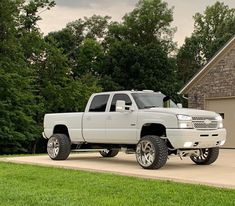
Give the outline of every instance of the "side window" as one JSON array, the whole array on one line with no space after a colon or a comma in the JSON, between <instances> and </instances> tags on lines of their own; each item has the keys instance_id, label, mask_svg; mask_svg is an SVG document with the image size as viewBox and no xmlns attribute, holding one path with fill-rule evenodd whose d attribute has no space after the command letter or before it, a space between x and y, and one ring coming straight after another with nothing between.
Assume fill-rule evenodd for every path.
<instances>
[{"instance_id":1,"label":"side window","mask_svg":"<svg viewBox=\"0 0 235 206\"><path fill-rule=\"evenodd\" d=\"M117 100L122 100L126 102L126 105L132 105L132 103L130 97L126 94L115 94L113 97L111 104L110 111L110 112L114 112L115 110Z\"/></svg>"},{"instance_id":2,"label":"side window","mask_svg":"<svg viewBox=\"0 0 235 206\"><path fill-rule=\"evenodd\" d=\"M95 95L91 103L89 110L89 112L105 112L106 107L108 99L109 99L109 95L97 95L96 97Z\"/></svg>"}]
</instances>

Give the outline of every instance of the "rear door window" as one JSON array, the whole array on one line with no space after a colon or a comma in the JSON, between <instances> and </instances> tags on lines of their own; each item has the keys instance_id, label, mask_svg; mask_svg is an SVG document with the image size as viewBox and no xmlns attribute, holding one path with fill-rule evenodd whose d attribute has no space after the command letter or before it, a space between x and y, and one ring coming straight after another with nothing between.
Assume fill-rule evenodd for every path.
<instances>
[{"instance_id":1,"label":"rear door window","mask_svg":"<svg viewBox=\"0 0 235 206\"><path fill-rule=\"evenodd\" d=\"M109 97L109 95L98 95L94 96L94 97L91 103L89 110L89 112L105 112L107 104Z\"/></svg>"}]
</instances>

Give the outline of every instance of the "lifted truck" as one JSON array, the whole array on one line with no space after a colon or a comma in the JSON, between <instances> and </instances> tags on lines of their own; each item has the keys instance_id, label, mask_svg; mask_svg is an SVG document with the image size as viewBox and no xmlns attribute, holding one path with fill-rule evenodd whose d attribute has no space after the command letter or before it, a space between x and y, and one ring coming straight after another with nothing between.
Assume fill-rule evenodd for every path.
<instances>
[{"instance_id":1,"label":"lifted truck","mask_svg":"<svg viewBox=\"0 0 235 206\"><path fill-rule=\"evenodd\" d=\"M88 102L84 113L68 113L46 114L44 120L44 130L43 134L44 138L48 139L47 150L51 159L56 160L66 160L72 150L79 151L98 150L103 157L113 157L117 155L120 150L124 150L128 153L135 153L137 161L144 169L157 169L163 167L167 161L169 155L177 155L181 157L189 156L193 162L199 165L209 165L217 160L219 153L219 147L225 143L226 137L226 131L223 127L222 119L220 115L214 112L202 110L178 108L175 103L160 92L154 92L147 90L143 91L126 91L108 92L93 94L90 98Z\"/></svg>"}]
</instances>

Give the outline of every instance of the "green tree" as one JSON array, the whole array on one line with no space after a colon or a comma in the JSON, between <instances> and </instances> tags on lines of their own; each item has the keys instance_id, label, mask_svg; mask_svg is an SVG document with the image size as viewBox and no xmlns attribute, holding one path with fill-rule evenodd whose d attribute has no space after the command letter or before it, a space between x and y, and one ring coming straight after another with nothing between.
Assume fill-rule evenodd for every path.
<instances>
[{"instance_id":1,"label":"green tree","mask_svg":"<svg viewBox=\"0 0 235 206\"><path fill-rule=\"evenodd\" d=\"M45 43L45 47L42 53L42 58L35 62L35 66L38 70L38 76L39 94L43 101L44 109L43 113L54 112L63 112L82 111L84 108L87 100L92 93L97 92L101 90L97 85L97 80L89 74L85 74L78 78L74 79L72 73L67 57L62 53L61 49L58 49L55 44L54 46L51 41L50 43Z\"/></svg>"},{"instance_id":2,"label":"green tree","mask_svg":"<svg viewBox=\"0 0 235 206\"><path fill-rule=\"evenodd\" d=\"M161 91L171 96L177 89L177 85L175 73L175 62L170 56L175 44L172 40L172 35L176 29L170 26L173 20L172 11L173 10L168 8L167 3L160 0L140 0L135 9L131 12L123 17L123 22L119 23L112 23L109 27L109 32L105 40L106 47L108 48L106 54L106 60L102 76L104 76L106 81L102 83L104 90L109 90L113 85L113 89L152 89L156 91ZM110 80L114 81L112 84Z\"/></svg>"},{"instance_id":3,"label":"green tree","mask_svg":"<svg viewBox=\"0 0 235 206\"><path fill-rule=\"evenodd\" d=\"M19 28L27 31L31 31L33 30L38 31L37 21L41 20L40 13L45 12L43 11L50 10L54 5L55 7L55 2L52 0L30 0L28 1L24 0L20 0L19 3L18 11L20 11L19 16L19 20L18 24Z\"/></svg>"},{"instance_id":4,"label":"green tree","mask_svg":"<svg viewBox=\"0 0 235 206\"><path fill-rule=\"evenodd\" d=\"M78 77L87 73L93 74L95 76L99 76L99 74L103 66L104 56L104 50L100 43L99 43L93 39L86 38L80 46L79 48L79 52L76 61L77 59L77 65L73 70L74 73L76 77Z\"/></svg>"},{"instance_id":5,"label":"green tree","mask_svg":"<svg viewBox=\"0 0 235 206\"><path fill-rule=\"evenodd\" d=\"M216 2L215 4L211 6L206 8L204 14L196 13L194 17L195 22L194 27L194 31L195 35L199 37L201 49L204 56L207 61L219 50L221 46L225 44L235 33L235 8L230 8L222 2Z\"/></svg>"},{"instance_id":6,"label":"green tree","mask_svg":"<svg viewBox=\"0 0 235 206\"><path fill-rule=\"evenodd\" d=\"M107 34L110 17L106 16L103 17L98 15L94 15L90 18L84 17L84 19L79 19L75 21L68 23L65 28L59 31L49 33L46 37L46 39L51 38L53 38L57 43L59 47L63 49L64 53L68 55L71 60L76 59L79 49L80 46L85 39L92 39L98 42L102 42L102 41L105 37Z\"/></svg>"},{"instance_id":7,"label":"green tree","mask_svg":"<svg viewBox=\"0 0 235 206\"><path fill-rule=\"evenodd\" d=\"M201 56L199 44L197 37L193 36L189 37L191 38L187 38L186 37L185 42L179 50L176 58L177 64L177 71L180 85L184 85L198 70L203 64L203 57Z\"/></svg>"},{"instance_id":8,"label":"green tree","mask_svg":"<svg viewBox=\"0 0 235 206\"><path fill-rule=\"evenodd\" d=\"M6 153L27 152L35 152L37 141L41 138L43 115L48 112L57 112L80 111L84 109L86 101L93 92L97 92L101 90L97 83L98 80L91 75L84 73L74 79L72 65L64 51L54 40L48 37L46 42L37 26L37 21L40 20L40 11L48 10L54 5L53 1L46 0L24 1L13 1L3 0L0 4L0 103L0 154ZM97 45L92 41L84 41L82 49L81 57L87 53L87 60L96 61L92 57L93 48L96 52ZM85 61L82 63L91 68ZM90 44L92 49L88 49ZM92 73L93 69L88 70Z\"/></svg>"},{"instance_id":9,"label":"green tree","mask_svg":"<svg viewBox=\"0 0 235 206\"><path fill-rule=\"evenodd\" d=\"M197 13L194 16L194 30L191 37L187 38L183 46L181 47L177 56L178 70L179 76L182 82L184 83L190 79L200 67L206 63L235 33L235 8L230 8L222 2L217 2L213 5L207 7L203 14Z\"/></svg>"},{"instance_id":10,"label":"green tree","mask_svg":"<svg viewBox=\"0 0 235 206\"><path fill-rule=\"evenodd\" d=\"M161 0L140 0L134 10L123 17L123 22L119 23L115 22L109 26L109 33L108 40L116 39L121 40L125 39L136 45L143 45L150 44L154 42L160 42L163 47L167 50L167 52L171 51L176 47L172 40L173 35L176 29L171 26L173 19L173 9L168 7L167 3Z\"/></svg>"},{"instance_id":11,"label":"green tree","mask_svg":"<svg viewBox=\"0 0 235 206\"><path fill-rule=\"evenodd\" d=\"M100 68L102 68L104 52L103 46L102 44L103 40L107 34L110 17L107 16L103 17L97 15L93 15L93 16L89 18L79 19L73 22L67 24L67 26L63 29L61 31L49 33L46 37L46 41L50 41L52 40L56 42L58 48L61 48L64 54L68 56L69 62L72 72L74 79L79 78L85 74L88 73L98 76Z\"/></svg>"},{"instance_id":12,"label":"green tree","mask_svg":"<svg viewBox=\"0 0 235 206\"><path fill-rule=\"evenodd\" d=\"M25 59L23 50L17 38L18 36L17 30L19 13L18 7L20 7L20 2L14 1L2 0L0 4L0 126L0 154L8 153L23 152L27 151L28 143L34 140L37 136L39 129L33 117L34 117L37 107L35 107L35 98L33 93L32 78L32 70L29 68Z\"/></svg>"},{"instance_id":13,"label":"green tree","mask_svg":"<svg viewBox=\"0 0 235 206\"><path fill-rule=\"evenodd\" d=\"M114 85L115 87L110 89L136 89L140 90L145 89L151 89L157 91L161 91L169 95L175 94L175 89L177 89L177 84L174 70L175 68L175 63L173 59L169 58L166 52L162 49L161 45L156 43L148 44L144 46L134 46L130 42L126 41L116 41L111 47L107 56L105 69L104 74L110 76L113 82L120 86ZM107 86L104 84L107 82L103 82L103 86L106 91Z\"/></svg>"}]
</instances>

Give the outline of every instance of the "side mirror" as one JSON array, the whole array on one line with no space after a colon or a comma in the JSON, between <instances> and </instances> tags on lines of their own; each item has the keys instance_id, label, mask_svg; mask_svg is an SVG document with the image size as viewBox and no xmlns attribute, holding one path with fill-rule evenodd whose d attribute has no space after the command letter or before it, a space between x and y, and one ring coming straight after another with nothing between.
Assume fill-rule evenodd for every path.
<instances>
[{"instance_id":1,"label":"side mirror","mask_svg":"<svg viewBox=\"0 0 235 206\"><path fill-rule=\"evenodd\" d=\"M125 101L121 100L117 100L116 103L116 111L119 112L124 112L125 110L126 104L125 106Z\"/></svg>"},{"instance_id":2,"label":"side mirror","mask_svg":"<svg viewBox=\"0 0 235 206\"><path fill-rule=\"evenodd\" d=\"M181 103L177 103L177 107L180 109L183 108L182 104Z\"/></svg>"}]
</instances>

